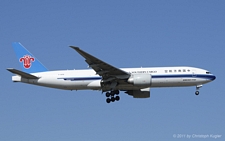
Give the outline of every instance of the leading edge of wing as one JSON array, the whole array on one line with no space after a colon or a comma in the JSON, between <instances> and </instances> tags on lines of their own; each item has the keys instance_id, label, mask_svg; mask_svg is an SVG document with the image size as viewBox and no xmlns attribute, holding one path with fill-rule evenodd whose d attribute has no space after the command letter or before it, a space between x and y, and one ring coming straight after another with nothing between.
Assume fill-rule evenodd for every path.
<instances>
[{"instance_id":1,"label":"leading edge of wing","mask_svg":"<svg viewBox=\"0 0 225 141\"><path fill-rule=\"evenodd\" d=\"M109 64L97 58L82 50L78 47L73 46L69 46L75 50L82 56L87 60L84 60L88 63L91 68L95 70L97 74L104 77L106 75L112 76L119 75L126 75L128 78L130 75L129 73L124 71Z\"/></svg>"}]
</instances>

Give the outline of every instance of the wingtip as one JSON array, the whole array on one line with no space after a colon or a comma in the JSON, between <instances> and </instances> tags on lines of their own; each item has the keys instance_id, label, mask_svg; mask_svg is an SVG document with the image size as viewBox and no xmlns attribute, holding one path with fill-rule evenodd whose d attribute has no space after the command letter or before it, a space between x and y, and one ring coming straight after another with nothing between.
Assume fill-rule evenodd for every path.
<instances>
[{"instance_id":1,"label":"wingtip","mask_svg":"<svg viewBox=\"0 0 225 141\"><path fill-rule=\"evenodd\" d=\"M75 46L68 46L76 50L80 50L80 48Z\"/></svg>"}]
</instances>

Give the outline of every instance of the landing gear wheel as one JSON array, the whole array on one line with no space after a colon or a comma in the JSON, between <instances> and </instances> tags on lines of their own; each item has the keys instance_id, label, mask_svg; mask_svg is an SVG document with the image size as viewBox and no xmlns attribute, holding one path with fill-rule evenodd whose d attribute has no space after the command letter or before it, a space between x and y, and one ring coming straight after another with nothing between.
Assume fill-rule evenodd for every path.
<instances>
[{"instance_id":1,"label":"landing gear wheel","mask_svg":"<svg viewBox=\"0 0 225 141\"><path fill-rule=\"evenodd\" d=\"M119 101L120 99L119 95L118 97L117 95L115 98L116 101Z\"/></svg>"},{"instance_id":2,"label":"landing gear wheel","mask_svg":"<svg viewBox=\"0 0 225 141\"><path fill-rule=\"evenodd\" d=\"M119 90L115 90L114 92L117 96L119 94Z\"/></svg>"},{"instance_id":3,"label":"landing gear wheel","mask_svg":"<svg viewBox=\"0 0 225 141\"><path fill-rule=\"evenodd\" d=\"M195 94L198 95L199 95L199 91L196 91Z\"/></svg>"},{"instance_id":4,"label":"landing gear wheel","mask_svg":"<svg viewBox=\"0 0 225 141\"><path fill-rule=\"evenodd\" d=\"M112 91L110 95L113 97L114 97L115 93L113 92Z\"/></svg>"},{"instance_id":5,"label":"landing gear wheel","mask_svg":"<svg viewBox=\"0 0 225 141\"><path fill-rule=\"evenodd\" d=\"M106 100L107 103L110 103L111 101L110 97L109 99L108 97Z\"/></svg>"},{"instance_id":6,"label":"landing gear wheel","mask_svg":"<svg viewBox=\"0 0 225 141\"><path fill-rule=\"evenodd\" d=\"M115 102L115 98L113 97L111 97L111 101L114 102Z\"/></svg>"},{"instance_id":7,"label":"landing gear wheel","mask_svg":"<svg viewBox=\"0 0 225 141\"><path fill-rule=\"evenodd\" d=\"M108 92L106 92L106 97L110 97L111 94Z\"/></svg>"},{"instance_id":8,"label":"landing gear wheel","mask_svg":"<svg viewBox=\"0 0 225 141\"><path fill-rule=\"evenodd\" d=\"M120 100L120 97L118 96L120 91L119 90L115 90L113 91L109 91L105 93L106 97L107 97L106 102L108 103L118 101ZM115 96L115 97L114 98L114 96Z\"/></svg>"}]
</instances>

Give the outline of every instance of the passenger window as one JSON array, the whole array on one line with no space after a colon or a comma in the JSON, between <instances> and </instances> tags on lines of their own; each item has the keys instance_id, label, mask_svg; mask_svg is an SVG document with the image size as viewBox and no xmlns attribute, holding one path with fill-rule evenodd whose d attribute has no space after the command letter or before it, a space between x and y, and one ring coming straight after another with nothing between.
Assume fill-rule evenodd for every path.
<instances>
[{"instance_id":1,"label":"passenger window","mask_svg":"<svg viewBox=\"0 0 225 141\"><path fill-rule=\"evenodd\" d=\"M181 70L177 70L180 72L181 72Z\"/></svg>"},{"instance_id":2,"label":"passenger window","mask_svg":"<svg viewBox=\"0 0 225 141\"><path fill-rule=\"evenodd\" d=\"M165 73L169 72L167 71L169 70L165 70Z\"/></svg>"},{"instance_id":3,"label":"passenger window","mask_svg":"<svg viewBox=\"0 0 225 141\"><path fill-rule=\"evenodd\" d=\"M169 70L169 72L172 72L172 70Z\"/></svg>"},{"instance_id":4,"label":"passenger window","mask_svg":"<svg viewBox=\"0 0 225 141\"><path fill-rule=\"evenodd\" d=\"M190 70L186 70L189 72L190 72Z\"/></svg>"},{"instance_id":5,"label":"passenger window","mask_svg":"<svg viewBox=\"0 0 225 141\"><path fill-rule=\"evenodd\" d=\"M176 70L173 71L176 72Z\"/></svg>"},{"instance_id":6,"label":"passenger window","mask_svg":"<svg viewBox=\"0 0 225 141\"><path fill-rule=\"evenodd\" d=\"M184 72L186 72L185 68L183 71Z\"/></svg>"}]
</instances>

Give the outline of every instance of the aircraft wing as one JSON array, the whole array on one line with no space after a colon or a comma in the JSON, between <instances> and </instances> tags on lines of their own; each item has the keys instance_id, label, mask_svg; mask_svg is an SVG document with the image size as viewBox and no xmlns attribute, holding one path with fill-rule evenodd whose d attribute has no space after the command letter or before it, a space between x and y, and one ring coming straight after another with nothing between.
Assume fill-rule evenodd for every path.
<instances>
[{"instance_id":1,"label":"aircraft wing","mask_svg":"<svg viewBox=\"0 0 225 141\"><path fill-rule=\"evenodd\" d=\"M129 73L124 71L109 64L93 56L82 50L79 47L71 46L70 47L76 50L79 54L83 56L86 60L85 60L89 65L98 75L102 76L104 82L105 81L112 81L114 79L125 79L129 78L130 74Z\"/></svg>"}]
</instances>

